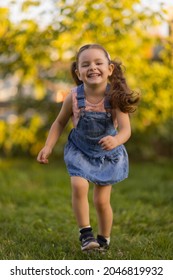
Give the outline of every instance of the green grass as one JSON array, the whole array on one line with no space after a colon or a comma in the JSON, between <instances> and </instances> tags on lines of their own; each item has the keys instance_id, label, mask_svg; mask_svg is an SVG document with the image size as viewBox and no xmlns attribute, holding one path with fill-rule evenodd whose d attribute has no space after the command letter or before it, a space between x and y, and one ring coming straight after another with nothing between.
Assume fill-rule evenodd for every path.
<instances>
[{"instance_id":1,"label":"green grass","mask_svg":"<svg viewBox=\"0 0 173 280\"><path fill-rule=\"evenodd\" d=\"M126 180L114 186L111 199L114 215L114 220L111 239L111 249L105 254L93 253L87 254L81 252L78 237L78 230L71 206L71 190L68 176L63 162L54 160L51 160L49 166L39 165L35 161L19 160L0 160L0 259L3 260L31 260L35 259L56 260L106 259L110 260L143 259L149 260L156 259L172 259L173 255L173 179L172 162L154 163L132 163L130 169L130 177ZM90 204L91 223L96 234L97 232L97 226L96 215L92 200L92 196L93 186L91 185L89 196Z\"/></svg>"}]
</instances>

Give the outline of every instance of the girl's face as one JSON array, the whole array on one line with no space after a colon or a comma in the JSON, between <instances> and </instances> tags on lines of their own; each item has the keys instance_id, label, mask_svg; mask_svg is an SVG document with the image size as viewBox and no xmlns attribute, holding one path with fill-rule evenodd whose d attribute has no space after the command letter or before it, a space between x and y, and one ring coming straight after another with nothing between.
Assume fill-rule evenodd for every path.
<instances>
[{"instance_id":1,"label":"girl's face","mask_svg":"<svg viewBox=\"0 0 173 280\"><path fill-rule=\"evenodd\" d=\"M92 86L93 85L99 85L105 83L106 86L107 82L108 76L111 76L114 68L114 64L109 64L107 57L105 55L104 51L100 49L86 49L79 55L78 64L78 69L76 70L76 74L77 74L79 79L85 84Z\"/></svg>"}]
</instances>

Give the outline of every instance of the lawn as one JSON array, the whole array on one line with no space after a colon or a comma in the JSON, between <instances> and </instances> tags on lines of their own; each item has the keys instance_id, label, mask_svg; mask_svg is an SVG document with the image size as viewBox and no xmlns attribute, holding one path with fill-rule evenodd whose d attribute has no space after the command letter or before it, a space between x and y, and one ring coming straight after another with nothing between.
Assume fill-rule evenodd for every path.
<instances>
[{"instance_id":1,"label":"lawn","mask_svg":"<svg viewBox=\"0 0 173 280\"><path fill-rule=\"evenodd\" d=\"M87 254L81 252L78 237L78 230L71 207L71 190L68 176L63 162L51 159L49 166L39 165L35 160L18 159L14 160L0 160L0 260L34 260L38 259L43 260L77 260L88 259L129 260L142 259L147 260L162 259L167 260L173 258L173 179L172 162L136 163L132 163L130 169L130 175L128 179L114 186L111 199L114 215L114 220L111 239L111 247L106 254L94 253ZM96 213L92 201L92 194L93 186L91 185L89 196L91 221L95 233L97 233Z\"/></svg>"}]
</instances>

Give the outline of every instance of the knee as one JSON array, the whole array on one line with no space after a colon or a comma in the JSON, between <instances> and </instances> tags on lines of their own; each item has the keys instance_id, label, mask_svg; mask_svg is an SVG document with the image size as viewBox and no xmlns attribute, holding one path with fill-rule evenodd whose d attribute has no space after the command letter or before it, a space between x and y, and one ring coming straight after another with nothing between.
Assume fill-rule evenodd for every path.
<instances>
[{"instance_id":1,"label":"knee","mask_svg":"<svg viewBox=\"0 0 173 280\"><path fill-rule=\"evenodd\" d=\"M83 180L76 178L72 180L71 181L72 189L72 193L75 198L79 199L87 195L88 191L88 183L87 183Z\"/></svg>"},{"instance_id":2,"label":"knee","mask_svg":"<svg viewBox=\"0 0 173 280\"><path fill-rule=\"evenodd\" d=\"M94 197L94 202L93 200L95 208L99 211L103 211L108 207L110 203L106 200L102 198L96 197Z\"/></svg>"},{"instance_id":3,"label":"knee","mask_svg":"<svg viewBox=\"0 0 173 280\"><path fill-rule=\"evenodd\" d=\"M85 191L84 193L81 187L82 186L74 185L72 186L72 191L73 197L75 197L76 199L80 199L85 195Z\"/></svg>"}]
</instances>

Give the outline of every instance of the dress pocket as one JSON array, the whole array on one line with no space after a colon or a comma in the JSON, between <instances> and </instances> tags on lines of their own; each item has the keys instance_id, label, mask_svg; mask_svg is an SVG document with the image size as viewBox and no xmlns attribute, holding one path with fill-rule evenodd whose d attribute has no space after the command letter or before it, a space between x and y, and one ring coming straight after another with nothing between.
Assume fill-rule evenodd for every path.
<instances>
[{"instance_id":1,"label":"dress pocket","mask_svg":"<svg viewBox=\"0 0 173 280\"><path fill-rule=\"evenodd\" d=\"M109 161L114 162L118 162L121 158L123 154L123 151L121 146L119 146L117 147L111 151L111 153L106 156Z\"/></svg>"}]
</instances>

